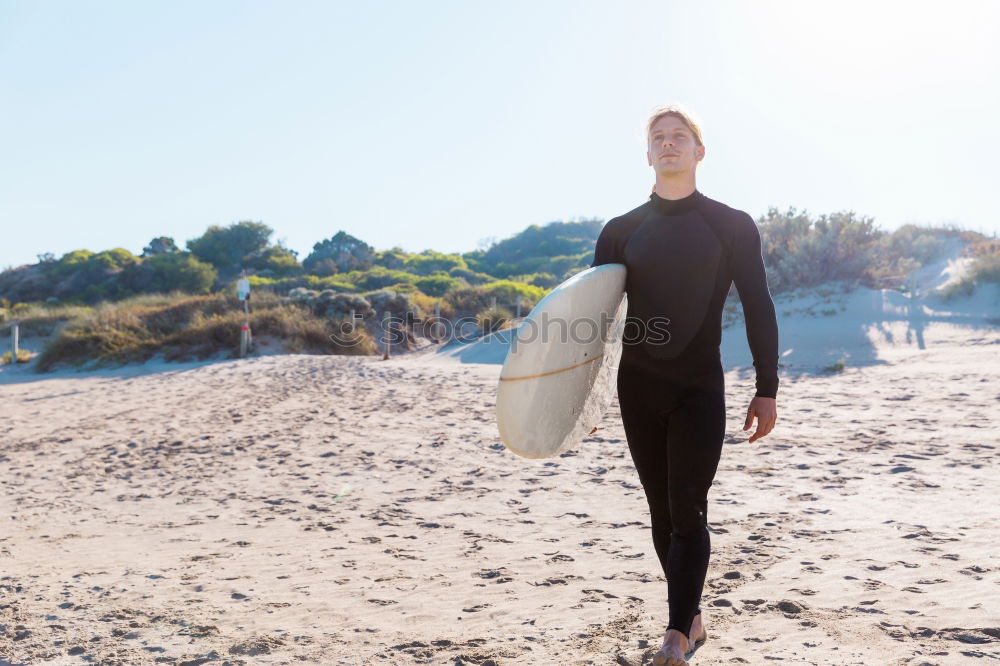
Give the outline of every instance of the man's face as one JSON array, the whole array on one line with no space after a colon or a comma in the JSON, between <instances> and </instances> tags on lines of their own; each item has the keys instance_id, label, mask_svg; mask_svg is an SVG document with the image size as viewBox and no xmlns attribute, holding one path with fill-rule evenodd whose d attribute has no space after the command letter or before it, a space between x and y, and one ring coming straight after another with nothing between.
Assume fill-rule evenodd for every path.
<instances>
[{"instance_id":1,"label":"man's face","mask_svg":"<svg viewBox=\"0 0 1000 666\"><path fill-rule=\"evenodd\" d=\"M668 115L659 119L650 130L648 141L647 161L657 173L666 176L674 176L693 171L704 156L704 146L697 145L694 135L679 117Z\"/></svg>"}]
</instances>

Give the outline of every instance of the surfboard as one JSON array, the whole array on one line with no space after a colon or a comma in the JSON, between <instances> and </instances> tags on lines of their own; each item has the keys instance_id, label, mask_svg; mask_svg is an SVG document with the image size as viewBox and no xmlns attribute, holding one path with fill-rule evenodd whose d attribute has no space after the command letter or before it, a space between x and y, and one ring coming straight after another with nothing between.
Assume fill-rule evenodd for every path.
<instances>
[{"instance_id":1,"label":"surfboard","mask_svg":"<svg viewBox=\"0 0 1000 666\"><path fill-rule=\"evenodd\" d=\"M624 292L626 270L623 264L606 264L581 271L556 287L543 298L520 323L514 332L499 378L496 402L496 417L501 440L508 450L527 458L545 458L557 456L578 443L595 427L609 407L616 389L617 369L621 354L621 341L627 307L627 297Z\"/></svg>"}]
</instances>

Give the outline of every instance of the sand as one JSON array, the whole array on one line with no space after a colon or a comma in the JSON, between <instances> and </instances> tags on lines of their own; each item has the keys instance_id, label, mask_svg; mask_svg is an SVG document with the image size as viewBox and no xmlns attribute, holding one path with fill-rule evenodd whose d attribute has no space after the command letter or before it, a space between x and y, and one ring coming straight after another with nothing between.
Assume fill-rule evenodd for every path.
<instances>
[{"instance_id":1,"label":"sand","mask_svg":"<svg viewBox=\"0 0 1000 666\"><path fill-rule=\"evenodd\" d=\"M112 370L35 376L19 367L0 373L0 519L0 664L647 664L666 625L666 586L651 543L646 502L632 466L616 400L595 433L566 455L550 460L522 460L502 448L493 418L497 363L464 363L452 348L391 359L296 355L184 364L155 363ZM743 362L727 358L727 436L709 507L713 554L703 600L709 639L692 664L985 664L1000 660L999 451L1000 433L1000 328L962 314L914 328L913 317L879 319L788 314L831 335L865 332L863 343L845 344L846 370L823 373L823 345L797 365L786 353L774 432L750 446L741 428L754 383ZM790 341L801 334L788 318L781 324ZM726 335L746 347L741 326Z\"/></svg>"}]
</instances>

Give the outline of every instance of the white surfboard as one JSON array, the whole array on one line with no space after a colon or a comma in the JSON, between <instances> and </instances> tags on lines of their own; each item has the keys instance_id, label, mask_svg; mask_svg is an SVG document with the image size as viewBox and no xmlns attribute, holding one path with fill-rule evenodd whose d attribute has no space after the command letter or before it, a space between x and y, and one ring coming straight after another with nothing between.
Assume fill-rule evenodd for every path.
<instances>
[{"instance_id":1,"label":"white surfboard","mask_svg":"<svg viewBox=\"0 0 1000 666\"><path fill-rule=\"evenodd\" d=\"M621 340L627 306L624 290L626 269L623 264L605 264L582 271L556 287L538 303L516 329L500 375L496 402L497 422L501 440L508 449L526 458L544 458L556 456L578 443L595 427L609 407L616 389L617 369L621 354Z\"/></svg>"}]
</instances>

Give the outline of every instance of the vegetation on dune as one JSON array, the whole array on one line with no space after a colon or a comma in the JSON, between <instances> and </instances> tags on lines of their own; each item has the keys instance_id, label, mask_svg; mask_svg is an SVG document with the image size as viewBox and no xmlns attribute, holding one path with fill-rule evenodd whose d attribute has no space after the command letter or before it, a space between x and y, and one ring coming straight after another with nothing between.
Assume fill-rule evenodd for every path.
<instances>
[{"instance_id":1,"label":"vegetation on dune","mask_svg":"<svg viewBox=\"0 0 1000 666\"><path fill-rule=\"evenodd\" d=\"M240 327L245 317L232 298L220 294L194 296L178 294L155 298L141 297L89 308L68 322L40 355L36 367L42 373L63 364L79 365L93 362L97 366L146 361L161 352L166 360L187 360L204 359L223 353L233 358L239 346ZM257 338L268 336L281 341L287 351L338 354L368 354L376 352L371 334L361 327L345 335L337 319L316 316L307 308L295 303L283 303L278 296L264 294L254 303L253 332Z\"/></svg>"},{"instance_id":2,"label":"vegetation on dune","mask_svg":"<svg viewBox=\"0 0 1000 666\"><path fill-rule=\"evenodd\" d=\"M504 326L518 310L525 315L553 287L590 264L603 221L589 220L533 225L517 234L467 253L407 252L398 247L380 251L342 230L318 243L301 263L294 251L271 241L274 230L261 222L245 221L210 228L180 249L172 237L154 237L138 257L122 247L103 251L76 250L59 257L41 254L37 263L0 271L0 322L18 319L22 336L51 336L51 341L37 362L40 369L97 359L107 362L141 361L160 351L168 358L200 358L236 349L243 314L234 296L235 280L246 274L252 287L252 326L255 336L275 336L287 349L323 353L374 353L377 322L384 316L427 318L438 312L446 319L471 318L486 332ZM940 258L954 239L962 240L971 265L965 277L941 292L946 299L972 293L979 283L1000 283L1000 241L952 227L906 225L890 233L877 229L873 220L848 211L816 216L790 208L783 213L773 208L757 221L770 290L775 294L834 281L877 288L901 288L908 272ZM362 323L357 344L333 345L329 333L353 315ZM736 289L726 306L725 317L736 317Z\"/></svg>"},{"instance_id":3,"label":"vegetation on dune","mask_svg":"<svg viewBox=\"0 0 1000 666\"><path fill-rule=\"evenodd\" d=\"M872 218L856 216L853 212L840 212L815 218L791 208L783 214L772 208L759 222L763 252L771 293L779 293L802 287L810 287L832 281L839 281L877 288L894 288L901 285L907 273L940 257L947 249L947 240L968 234L953 227L925 227L905 225L892 232L885 232L876 228Z\"/></svg>"}]
</instances>

